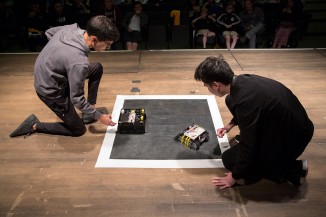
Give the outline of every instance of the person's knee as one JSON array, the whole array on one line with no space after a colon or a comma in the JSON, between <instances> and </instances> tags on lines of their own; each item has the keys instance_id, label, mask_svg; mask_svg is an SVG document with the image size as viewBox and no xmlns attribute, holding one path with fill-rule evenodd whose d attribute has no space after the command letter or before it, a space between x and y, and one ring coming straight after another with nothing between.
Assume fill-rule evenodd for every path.
<instances>
[{"instance_id":1,"label":"person's knee","mask_svg":"<svg viewBox=\"0 0 326 217\"><path fill-rule=\"evenodd\" d=\"M72 131L72 137L79 137L85 134L86 132L86 127L84 126L80 129Z\"/></svg>"},{"instance_id":2,"label":"person's knee","mask_svg":"<svg viewBox=\"0 0 326 217\"><path fill-rule=\"evenodd\" d=\"M103 73L103 67L101 63L97 62L95 63L94 64L95 68L97 69L97 73L102 75Z\"/></svg>"}]
</instances>

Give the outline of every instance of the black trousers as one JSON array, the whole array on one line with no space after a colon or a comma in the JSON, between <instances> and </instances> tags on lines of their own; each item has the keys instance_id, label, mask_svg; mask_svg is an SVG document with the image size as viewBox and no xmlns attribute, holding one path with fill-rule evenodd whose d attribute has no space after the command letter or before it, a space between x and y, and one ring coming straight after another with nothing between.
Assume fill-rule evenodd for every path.
<instances>
[{"instance_id":1,"label":"black trousers","mask_svg":"<svg viewBox=\"0 0 326 217\"><path fill-rule=\"evenodd\" d=\"M82 136L86 131L85 125L80 117L71 101L69 91L68 87L65 95L57 99L50 99L43 96L37 93L38 97L64 122L47 123L41 122L36 125L36 132L49 134L71 136ZM103 72L103 66L99 63L90 64L90 69L87 77L88 81L88 94L87 98L88 102L92 105L96 104L98 90L100 82Z\"/></svg>"},{"instance_id":2,"label":"black trousers","mask_svg":"<svg viewBox=\"0 0 326 217\"><path fill-rule=\"evenodd\" d=\"M309 132L305 135L302 136L300 140L296 142L297 149L292 151L290 156L286 159L281 159L275 156L275 162L265 162L257 159L250 168L247 172L245 177L241 177L244 179L246 185L253 184L263 179L267 179L277 183L281 183L292 178L297 176L301 174L302 168L302 161L297 159L303 152L310 141L313 135L314 129L313 123L309 120ZM232 171L236 164L241 143L241 136L240 139L240 143L236 145L225 151L222 155L222 161L226 169Z\"/></svg>"}]
</instances>

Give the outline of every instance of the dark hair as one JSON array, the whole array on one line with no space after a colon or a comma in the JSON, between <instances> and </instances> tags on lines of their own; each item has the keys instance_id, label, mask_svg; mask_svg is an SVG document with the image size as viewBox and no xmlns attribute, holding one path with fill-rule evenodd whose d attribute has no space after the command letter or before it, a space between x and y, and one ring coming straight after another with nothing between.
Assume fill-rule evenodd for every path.
<instances>
[{"instance_id":1,"label":"dark hair","mask_svg":"<svg viewBox=\"0 0 326 217\"><path fill-rule=\"evenodd\" d=\"M141 5L142 7L142 3L140 1L136 1L134 2L133 3L133 7L135 7L137 5Z\"/></svg>"},{"instance_id":2,"label":"dark hair","mask_svg":"<svg viewBox=\"0 0 326 217\"><path fill-rule=\"evenodd\" d=\"M229 1L225 4L224 8L230 7L234 8L234 3L233 3L230 1Z\"/></svg>"},{"instance_id":3,"label":"dark hair","mask_svg":"<svg viewBox=\"0 0 326 217\"><path fill-rule=\"evenodd\" d=\"M234 75L234 73L227 62L224 60L222 56L216 57L210 56L212 57L208 57L201 63L200 63L195 72L194 77L196 81L201 81L205 83L210 85L214 82L220 82L225 85L227 85L231 83Z\"/></svg>"},{"instance_id":4,"label":"dark hair","mask_svg":"<svg viewBox=\"0 0 326 217\"><path fill-rule=\"evenodd\" d=\"M99 15L91 18L90 19L87 24L86 30L88 34L88 35L97 37L99 41L108 41L106 40L112 41L116 41L119 39L120 35L119 31L115 25L110 19L103 15Z\"/></svg>"}]
</instances>

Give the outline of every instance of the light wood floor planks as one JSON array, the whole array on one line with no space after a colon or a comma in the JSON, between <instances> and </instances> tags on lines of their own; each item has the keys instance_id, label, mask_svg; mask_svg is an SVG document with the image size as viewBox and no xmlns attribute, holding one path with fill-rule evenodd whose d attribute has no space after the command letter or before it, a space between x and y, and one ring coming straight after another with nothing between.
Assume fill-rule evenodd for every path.
<instances>
[{"instance_id":1,"label":"light wood floor planks","mask_svg":"<svg viewBox=\"0 0 326 217\"><path fill-rule=\"evenodd\" d=\"M224 175L225 169L95 169L94 166L107 128L99 123L88 126L88 131L83 137L75 138L37 134L24 138L9 138L9 134L30 114L34 113L43 121L57 121L53 113L37 98L33 86L33 67L37 54L0 54L0 194L0 217L39 217L43 216L96 217L208 217L216 216L223 217L317 217L326 215L325 181L326 163L326 49L288 50L263 50L196 50L117 52L94 53L90 54L90 61L100 61L104 67L104 73L99 92L98 105L112 110L116 95L140 94L179 95L189 94L194 91L198 94L209 94L201 83L194 81L193 74L196 67L205 57L223 55L237 74L252 73L279 80L290 88L302 102L315 125L314 137L302 157L309 160L309 173L306 185L299 188L294 188L286 184L279 185L266 181L251 186L239 187L221 191L211 185L211 178L216 175ZM224 123L228 122L231 116L224 102L224 98L216 98ZM130 93L131 87L138 87L141 93ZM236 129L229 134L230 138L237 134ZM133 80L141 80L141 83L132 83Z\"/></svg>"}]
</instances>

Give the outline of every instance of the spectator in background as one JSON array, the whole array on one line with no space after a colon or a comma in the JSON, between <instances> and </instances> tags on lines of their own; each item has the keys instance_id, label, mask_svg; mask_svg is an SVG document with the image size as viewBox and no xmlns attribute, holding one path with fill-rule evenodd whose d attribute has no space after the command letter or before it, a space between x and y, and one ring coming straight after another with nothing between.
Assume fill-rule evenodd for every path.
<instances>
[{"instance_id":1,"label":"spectator in background","mask_svg":"<svg viewBox=\"0 0 326 217\"><path fill-rule=\"evenodd\" d=\"M215 19L221 15L224 11L224 10L220 5L215 2L215 0L208 0L203 6L203 8L207 8L208 12L208 14L212 16Z\"/></svg>"},{"instance_id":2,"label":"spectator in background","mask_svg":"<svg viewBox=\"0 0 326 217\"><path fill-rule=\"evenodd\" d=\"M143 4L143 5L148 3L148 0L139 0L140 3Z\"/></svg>"},{"instance_id":3,"label":"spectator in background","mask_svg":"<svg viewBox=\"0 0 326 217\"><path fill-rule=\"evenodd\" d=\"M124 0L114 0L114 4L117 5L125 3L124 2Z\"/></svg>"},{"instance_id":4,"label":"spectator in background","mask_svg":"<svg viewBox=\"0 0 326 217\"><path fill-rule=\"evenodd\" d=\"M72 7L74 0L64 0L65 5L69 7Z\"/></svg>"},{"instance_id":5,"label":"spectator in background","mask_svg":"<svg viewBox=\"0 0 326 217\"><path fill-rule=\"evenodd\" d=\"M104 15L112 21L121 32L121 30L122 15L120 9L117 5L114 4L113 0L104 0L103 2L98 9L97 14L100 15ZM111 45L111 49L114 50L116 49L116 44L115 42Z\"/></svg>"},{"instance_id":6,"label":"spectator in background","mask_svg":"<svg viewBox=\"0 0 326 217\"><path fill-rule=\"evenodd\" d=\"M121 24L122 19L122 15L120 9L117 5L114 4L113 0L104 0L103 3L104 4L101 4L97 12L98 15L104 15L107 17L119 28L119 27Z\"/></svg>"},{"instance_id":7,"label":"spectator in background","mask_svg":"<svg viewBox=\"0 0 326 217\"><path fill-rule=\"evenodd\" d=\"M65 8L65 6L62 1L63 0L55 0L52 6L49 11L49 23L50 27L53 27L66 25L74 23L72 16L67 11Z\"/></svg>"},{"instance_id":8,"label":"spectator in background","mask_svg":"<svg viewBox=\"0 0 326 217\"><path fill-rule=\"evenodd\" d=\"M148 21L148 17L142 10L142 4L139 2L135 2L134 5L134 12L131 12L127 14L124 18L122 22L122 26L124 29L124 34L123 36L128 50L137 50L138 46L138 44L142 42L143 38L142 33L147 30L145 30L147 27Z\"/></svg>"},{"instance_id":9,"label":"spectator in background","mask_svg":"<svg viewBox=\"0 0 326 217\"><path fill-rule=\"evenodd\" d=\"M188 14L188 16L191 21L195 18L196 18L200 15L200 11L201 7L200 8L199 1L197 0L189 0L189 3L187 8Z\"/></svg>"},{"instance_id":10,"label":"spectator in background","mask_svg":"<svg viewBox=\"0 0 326 217\"><path fill-rule=\"evenodd\" d=\"M281 21L276 31L274 42L272 47L274 48L278 48L285 47L287 44L290 36L296 29L296 24L302 11L302 3L298 0L287 0L286 4L283 8L280 15L280 21Z\"/></svg>"},{"instance_id":11,"label":"spectator in background","mask_svg":"<svg viewBox=\"0 0 326 217\"><path fill-rule=\"evenodd\" d=\"M201 11L201 15L193 20L192 23L193 26L196 31L197 31L196 36L202 36L202 40L203 48L206 48L207 40L208 37L214 37L215 39L214 25L215 21L216 21L213 16L208 14L208 9L206 8L202 8Z\"/></svg>"},{"instance_id":12,"label":"spectator in background","mask_svg":"<svg viewBox=\"0 0 326 217\"><path fill-rule=\"evenodd\" d=\"M226 12L221 15L222 16L218 17L217 22L221 27L222 33L226 41L226 48L229 49L234 49L239 37L238 30L239 32L239 25L241 21L241 20L234 12L234 5L232 2L228 2L225 7ZM232 39L232 45L231 42L231 37Z\"/></svg>"},{"instance_id":13,"label":"spectator in background","mask_svg":"<svg viewBox=\"0 0 326 217\"><path fill-rule=\"evenodd\" d=\"M257 34L261 33L264 29L264 14L262 10L258 7L254 7L253 4L253 0L245 0L244 3L244 10L239 14L241 21L242 19L242 24L245 34L244 36L240 38L241 43L246 43L249 39L249 47L251 48L255 48L256 46L256 40Z\"/></svg>"},{"instance_id":14,"label":"spectator in background","mask_svg":"<svg viewBox=\"0 0 326 217\"><path fill-rule=\"evenodd\" d=\"M90 17L89 1L79 0L74 0L74 2L72 4L71 9L73 16L74 16L77 23L81 28L85 28L87 22Z\"/></svg>"},{"instance_id":15,"label":"spectator in background","mask_svg":"<svg viewBox=\"0 0 326 217\"><path fill-rule=\"evenodd\" d=\"M48 21L47 13L43 9L38 1L32 1L30 4L30 9L28 13L26 21L27 35L27 39L28 49L33 52L37 52L37 45L45 45L47 41L45 35L45 31L49 28Z\"/></svg>"}]
</instances>

